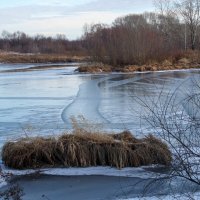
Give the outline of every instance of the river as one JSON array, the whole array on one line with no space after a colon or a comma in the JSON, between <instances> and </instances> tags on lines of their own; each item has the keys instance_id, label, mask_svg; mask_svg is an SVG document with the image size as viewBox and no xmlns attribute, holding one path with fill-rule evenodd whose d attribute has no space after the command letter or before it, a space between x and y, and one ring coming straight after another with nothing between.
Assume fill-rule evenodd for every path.
<instances>
[{"instance_id":1,"label":"river","mask_svg":"<svg viewBox=\"0 0 200 200\"><path fill-rule=\"evenodd\" d=\"M74 71L81 63L75 63L73 64L66 64L61 67L54 67L37 70L25 70L36 66L41 66L41 64L0 64L0 146L2 147L5 142L9 140L14 140L21 137L56 135L71 130L72 126L71 121L71 117L83 116L91 123L101 127L103 130L119 132L127 129L139 137L152 133L153 129L142 117L145 111L144 105L140 105L142 101L148 102L148 106L152 105L152 100L159 98L161 102L167 97L174 94L174 91L178 91L176 100L181 102L189 92L193 91L193 80L199 80L200 70L163 71L159 72L148 72L129 74L117 73L92 75L90 74L81 74ZM178 108L186 115L190 115L190 108L184 107L184 104ZM25 69L24 71L18 69ZM111 176L113 175L111 170Z\"/></svg>"}]
</instances>

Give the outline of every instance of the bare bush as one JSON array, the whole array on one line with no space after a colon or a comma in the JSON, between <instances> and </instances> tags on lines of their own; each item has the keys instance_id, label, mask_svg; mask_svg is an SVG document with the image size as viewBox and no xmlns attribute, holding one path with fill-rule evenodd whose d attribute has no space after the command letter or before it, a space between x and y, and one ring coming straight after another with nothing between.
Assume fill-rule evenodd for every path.
<instances>
[{"instance_id":1,"label":"bare bush","mask_svg":"<svg viewBox=\"0 0 200 200\"><path fill-rule=\"evenodd\" d=\"M183 87L180 86L173 91L171 91L167 94L163 91L157 96L152 99L148 98L141 98L135 97L135 100L146 110L146 114L142 117L154 130L157 135L167 142L172 152L173 157L173 161L171 166L171 170L170 177L180 177L192 182L200 186L200 167L199 163L200 159L200 104L200 92L199 75L197 77L185 83Z\"/></svg>"},{"instance_id":2,"label":"bare bush","mask_svg":"<svg viewBox=\"0 0 200 200\"><path fill-rule=\"evenodd\" d=\"M2 192L0 192L0 198L6 200L22 200L22 198L24 194L22 188L19 187L19 185L15 185L13 186L12 186L6 190Z\"/></svg>"}]
</instances>

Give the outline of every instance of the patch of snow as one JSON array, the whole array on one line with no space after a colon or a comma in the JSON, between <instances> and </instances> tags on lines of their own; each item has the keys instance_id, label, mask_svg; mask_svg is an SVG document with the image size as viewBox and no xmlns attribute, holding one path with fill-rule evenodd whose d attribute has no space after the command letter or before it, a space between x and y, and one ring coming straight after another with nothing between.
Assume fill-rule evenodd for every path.
<instances>
[{"instance_id":1,"label":"patch of snow","mask_svg":"<svg viewBox=\"0 0 200 200\"><path fill-rule=\"evenodd\" d=\"M140 178L144 179L155 178L160 177L160 174L152 172L146 171L145 168L147 167L129 168L120 169L109 167L96 167L76 168L51 168L39 169L33 170L35 169L25 170L16 170L5 167L2 163L1 167L3 173L6 173L18 176L23 175L25 175L37 173L48 175L70 176L81 176L88 175L86 176L95 175L107 176L124 177Z\"/></svg>"},{"instance_id":2,"label":"patch of snow","mask_svg":"<svg viewBox=\"0 0 200 200\"><path fill-rule=\"evenodd\" d=\"M149 172L145 171L145 169L141 167L139 168L125 168L120 170L116 168L106 167L90 167L86 168L68 168L48 169L43 171L42 174L57 175L67 175L71 176L90 175L98 175L107 176L126 177L135 177L144 179L153 178L154 178L159 175L155 174L157 173Z\"/></svg>"}]
</instances>

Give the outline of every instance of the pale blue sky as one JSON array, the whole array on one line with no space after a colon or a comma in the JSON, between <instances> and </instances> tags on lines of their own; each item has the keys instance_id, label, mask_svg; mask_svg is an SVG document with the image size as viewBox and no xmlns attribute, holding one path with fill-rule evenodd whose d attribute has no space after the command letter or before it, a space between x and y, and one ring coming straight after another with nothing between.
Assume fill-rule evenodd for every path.
<instances>
[{"instance_id":1,"label":"pale blue sky","mask_svg":"<svg viewBox=\"0 0 200 200\"><path fill-rule=\"evenodd\" d=\"M1 0L0 3L0 7L13 7L18 6L35 5L59 5L70 6L74 6L88 3L96 0Z\"/></svg>"},{"instance_id":2,"label":"pale blue sky","mask_svg":"<svg viewBox=\"0 0 200 200\"><path fill-rule=\"evenodd\" d=\"M117 17L132 13L141 13L145 11L154 11L152 0L0 0L0 32L6 30L12 32L19 30L27 33L33 35L37 33L41 34L50 35L54 35L58 33L64 34L70 39L75 39L81 36L83 29L85 23L91 24L92 23L105 23L109 24Z\"/></svg>"}]
</instances>

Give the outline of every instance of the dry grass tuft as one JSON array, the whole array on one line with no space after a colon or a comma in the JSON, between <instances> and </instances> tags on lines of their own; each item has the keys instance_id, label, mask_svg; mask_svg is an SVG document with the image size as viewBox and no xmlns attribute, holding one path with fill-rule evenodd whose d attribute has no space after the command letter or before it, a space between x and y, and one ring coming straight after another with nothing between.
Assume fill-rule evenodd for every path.
<instances>
[{"instance_id":1,"label":"dry grass tuft","mask_svg":"<svg viewBox=\"0 0 200 200\"><path fill-rule=\"evenodd\" d=\"M44 138L40 137L23 139L15 142L9 142L4 145L2 152L2 158L6 166L17 169L39 168L50 167L79 167L102 166L108 166L120 168L129 167L136 167L144 165L157 164L169 165L171 161L171 153L165 143L151 135L143 139L136 139L128 130L118 134L111 134L101 133L98 131L92 132L84 127L82 128L76 124L78 122L74 121L74 131L70 134L64 134L57 138Z\"/></svg>"},{"instance_id":2,"label":"dry grass tuft","mask_svg":"<svg viewBox=\"0 0 200 200\"><path fill-rule=\"evenodd\" d=\"M160 164L169 165L171 160L171 154L166 144L152 136L150 136L142 140L136 139L133 137L127 141L128 137L124 137L124 133L122 133L122 137L120 134L103 137L104 135L100 137L94 134L84 138L84 135L77 134L64 134L57 139L53 138L35 138L23 139L16 142L9 142L4 145L2 152L2 158L5 164L6 165L12 168L20 169L63 166L66 167L78 167L101 166L110 166L119 168L130 167L135 167L143 165L156 164ZM113 139L117 137L117 140Z\"/></svg>"},{"instance_id":3,"label":"dry grass tuft","mask_svg":"<svg viewBox=\"0 0 200 200\"><path fill-rule=\"evenodd\" d=\"M112 135L109 134L102 131L102 126L98 124L91 124L91 122L87 120L82 116L78 116L77 118L72 117L71 119L73 128L72 134L81 138L82 138L95 141L98 142L109 142L113 141L113 139Z\"/></svg>"},{"instance_id":4,"label":"dry grass tuft","mask_svg":"<svg viewBox=\"0 0 200 200\"><path fill-rule=\"evenodd\" d=\"M130 131L123 131L122 133L114 134L110 135L116 140L122 141L130 143L131 142L132 143L136 143L140 141L134 137L131 133Z\"/></svg>"},{"instance_id":5,"label":"dry grass tuft","mask_svg":"<svg viewBox=\"0 0 200 200\"><path fill-rule=\"evenodd\" d=\"M80 66L77 70L78 72L85 73L108 73L113 71L112 67L110 65L99 63L91 63L93 64L84 65Z\"/></svg>"}]
</instances>

